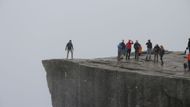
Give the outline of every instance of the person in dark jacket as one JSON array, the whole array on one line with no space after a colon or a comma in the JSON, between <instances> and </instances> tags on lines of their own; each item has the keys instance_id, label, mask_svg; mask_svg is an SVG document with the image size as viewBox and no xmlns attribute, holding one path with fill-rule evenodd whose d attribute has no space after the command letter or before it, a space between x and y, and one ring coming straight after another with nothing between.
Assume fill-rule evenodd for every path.
<instances>
[{"instance_id":1,"label":"person in dark jacket","mask_svg":"<svg viewBox=\"0 0 190 107\"><path fill-rule=\"evenodd\" d=\"M137 59L138 61L139 57L140 53L139 55L141 45L139 44L137 40L136 41L134 45L135 53L135 59Z\"/></svg>"},{"instance_id":2,"label":"person in dark jacket","mask_svg":"<svg viewBox=\"0 0 190 107\"><path fill-rule=\"evenodd\" d=\"M188 67L186 59L185 60L183 65L184 67L184 71L186 71L187 67ZM185 58L186 58L186 57L185 56Z\"/></svg>"},{"instance_id":3,"label":"person in dark jacket","mask_svg":"<svg viewBox=\"0 0 190 107\"><path fill-rule=\"evenodd\" d=\"M150 40L148 40L147 44L146 42L147 48L147 53L146 60L151 60L151 56L152 48L152 44Z\"/></svg>"},{"instance_id":4,"label":"person in dark jacket","mask_svg":"<svg viewBox=\"0 0 190 107\"><path fill-rule=\"evenodd\" d=\"M165 52L164 48L161 44L159 54L160 56L161 64L163 67L164 62L163 61L163 57L165 53Z\"/></svg>"},{"instance_id":5,"label":"person in dark jacket","mask_svg":"<svg viewBox=\"0 0 190 107\"><path fill-rule=\"evenodd\" d=\"M189 37L188 45L186 49L189 49L189 54L190 52L190 39Z\"/></svg>"},{"instance_id":6,"label":"person in dark jacket","mask_svg":"<svg viewBox=\"0 0 190 107\"><path fill-rule=\"evenodd\" d=\"M118 45L118 55L117 60L120 61L121 57L121 56L125 54L125 44L123 39L122 42L121 41Z\"/></svg>"},{"instance_id":7,"label":"person in dark jacket","mask_svg":"<svg viewBox=\"0 0 190 107\"><path fill-rule=\"evenodd\" d=\"M154 57L154 62L158 62L158 57L160 49L159 45L158 44L156 45L155 46L153 49Z\"/></svg>"},{"instance_id":8,"label":"person in dark jacket","mask_svg":"<svg viewBox=\"0 0 190 107\"><path fill-rule=\"evenodd\" d=\"M71 59L73 59L73 49L74 51L73 45L71 40L70 39L66 46L65 51L67 51L67 60L69 56L69 53L71 53Z\"/></svg>"},{"instance_id":9,"label":"person in dark jacket","mask_svg":"<svg viewBox=\"0 0 190 107\"><path fill-rule=\"evenodd\" d=\"M122 50L122 55L126 56L125 55L125 43L123 39L121 43L120 42Z\"/></svg>"},{"instance_id":10,"label":"person in dark jacket","mask_svg":"<svg viewBox=\"0 0 190 107\"><path fill-rule=\"evenodd\" d=\"M187 56L187 62L188 64L187 63L188 67L188 71L190 71L190 53L188 53Z\"/></svg>"}]
</instances>

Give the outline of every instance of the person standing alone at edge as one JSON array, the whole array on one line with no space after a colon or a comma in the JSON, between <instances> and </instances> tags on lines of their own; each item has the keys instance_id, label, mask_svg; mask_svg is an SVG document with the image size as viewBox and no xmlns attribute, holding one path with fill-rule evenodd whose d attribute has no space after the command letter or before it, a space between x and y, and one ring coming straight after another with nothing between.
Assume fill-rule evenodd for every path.
<instances>
[{"instance_id":1,"label":"person standing alone at edge","mask_svg":"<svg viewBox=\"0 0 190 107\"><path fill-rule=\"evenodd\" d=\"M147 53L146 60L151 60L151 56L152 48L152 44L150 40L148 40L147 44L146 42L147 48Z\"/></svg>"},{"instance_id":2,"label":"person standing alone at edge","mask_svg":"<svg viewBox=\"0 0 190 107\"><path fill-rule=\"evenodd\" d=\"M126 56L126 60L129 59L130 59L131 52L131 48L133 43L133 41L129 40L127 44L126 42L127 53Z\"/></svg>"},{"instance_id":3,"label":"person standing alone at edge","mask_svg":"<svg viewBox=\"0 0 190 107\"><path fill-rule=\"evenodd\" d=\"M71 40L70 39L66 46L65 51L67 51L67 60L69 56L69 53L71 53L71 59L73 59L73 49L74 51L73 45Z\"/></svg>"}]
</instances>

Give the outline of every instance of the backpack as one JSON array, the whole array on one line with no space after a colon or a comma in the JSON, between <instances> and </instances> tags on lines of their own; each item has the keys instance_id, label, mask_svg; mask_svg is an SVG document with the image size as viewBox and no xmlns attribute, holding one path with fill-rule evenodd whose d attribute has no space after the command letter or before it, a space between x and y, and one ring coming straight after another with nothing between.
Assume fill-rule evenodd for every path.
<instances>
[{"instance_id":1,"label":"backpack","mask_svg":"<svg viewBox=\"0 0 190 107\"><path fill-rule=\"evenodd\" d=\"M140 48L140 44L139 43L135 43L134 46L135 50L138 50Z\"/></svg>"},{"instance_id":2,"label":"backpack","mask_svg":"<svg viewBox=\"0 0 190 107\"><path fill-rule=\"evenodd\" d=\"M119 44L118 45L118 49L122 49L121 43Z\"/></svg>"}]
</instances>

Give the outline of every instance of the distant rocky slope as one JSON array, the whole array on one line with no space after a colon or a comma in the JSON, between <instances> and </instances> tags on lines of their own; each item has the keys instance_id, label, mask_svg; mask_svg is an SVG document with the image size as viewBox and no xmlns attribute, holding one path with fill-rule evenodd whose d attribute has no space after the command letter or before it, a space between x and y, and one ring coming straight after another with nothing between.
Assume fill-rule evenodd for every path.
<instances>
[{"instance_id":1,"label":"distant rocky slope","mask_svg":"<svg viewBox=\"0 0 190 107\"><path fill-rule=\"evenodd\" d=\"M122 62L118 63L115 58L102 58L89 60L81 59L69 60L59 59L43 60L42 62L47 74L47 80L49 89L51 94L52 102L53 107L190 107L190 72L184 72L183 68L184 56L177 52L172 52L164 56L165 65L161 67L160 63L154 63L151 61L145 61L143 56L141 56L141 60L137 61L132 58L129 62L124 60Z\"/></svg>"}]
</instances>

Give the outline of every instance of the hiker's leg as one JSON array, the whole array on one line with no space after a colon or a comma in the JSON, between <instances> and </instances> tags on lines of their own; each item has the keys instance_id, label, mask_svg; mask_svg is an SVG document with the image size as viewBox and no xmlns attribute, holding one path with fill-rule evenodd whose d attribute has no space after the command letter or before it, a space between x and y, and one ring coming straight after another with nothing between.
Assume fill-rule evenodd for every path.
<instances>
[{"instance_id":1,"label":"hiker's leg","mask_svg":"<svg viewBox=\"0 0 190 107\"><path fill-rule=\"evenodd\" d=\"M161 55L160 57L161 65L163 61L162 56Z\"/></svg>"},{"instance_id":2,"label":"hiker's leg","mask_svg":"<svg viewBox=\"0 0 190 107\"><path fill-rule=\"evenodd\" d=\"M128 57L128 49L126 47L125 53L126 61Z\"/></svg>"},{"instance_id":3,"label":"hiker's leg","mask_svg":"<svg viewBox=\"0 0 190 107\"><path fill-rule=\"evenodd\" d=\"M187 66L185 62L183 65L184 67L184 71L186 71Z\"/></svg>"},{"instance_id":4,"label":"hiker's leg","mask_svg":"<svg viewBox=\"0 0 190 107\"><path fill-rule=\"evenodd\" d=\"M122 51L120 48L118 51L118 61L122 60L121 59Z\"/></svg>"},{"instance_id":5,"label":"hiker's leg","mask_svg":"<svg viewBox=\"0 0 190 107\"><path fill-rule=\"evenodd\" d=\"M130 59L131 49L129 49L129 54L128 59Z\"/></svg>"},{"instance_id":6,"label":"hiker's leg","mask_svg":"<svg viewBox=\"0 0 190 107\"><path fill-rule=\"evenodd\" d=\"M151 49L148 48L147 51L146 60L150 60L151 56Z\"/></svg>"},{"instance_id":7,"label":"hiker's leg","mask_svg":"<svg viewBox=\"0 0 190 107\"><path fill-rule=\"evenodd\" d=\"M71 50L69 50L68 56L68 60L71 53Z\"/></svg>"},{"instance_id":8,"label":"hiker's leg","mask_svg":"<svg viewBox=\"0 0 190 107\"><path fill-rule=\"evenodd\" d=\"M149 49L149 60L151 60L151 49Z\"/></svg>"},{"instance_id":9,"label":"hiker's leg","mask_svg":"<svg viewBox=\"0 0 190 107\"><path fill-rule=\"evenodd\" d=\"M71 59L73 59L73 50L71 50Z\"/></svg>"},{"instance_id":10,"label":"hiker's leg","mask_svg":"<svg viewBox=\"0 0 190 107\"><path fill-rule=\"evenodd\" d=\"M146 60L148 60L148 50L147 48L146 56Z\"/></svg>"},{"instance_id":11,"label":"hiker's leg","mask_svg":"<svg viewBox=\"0 0 190 107\"><path fill-rule=\"evenodd\" d=\"M150 61L150 49L148 49L148 58Z\"/></svg>"},{"instance_id":12,"label":"hiker's leg","mask_svg":"<svg viewBox=\"0 0 190 107\"><path fill-rule=\"evenodd\" d=\"M155 56L154 61L155 62L157 62L157 53L155 53L154 58Z\"/></svg>"},{"instance_id":13,"label":"hiker's leg","mask_svg":"<svg viewBox=\"0 0 190 107\"><path fill-rule=\"evenodd\" d=\"M69 50L67 50L67 60L69 55Z\"/></svg>"},{"instance_id":14,"label":"hiker's leg","mask_svg":"<svg viewBox=\"0 0 190 107\"><path fill-rule=\"evenodd\" d=\"M137 51L135 49L135 59L137 59Z\"/></svg>"},{"instance_id":15,"label":"hiker's leg","mask_svg":"<svg viewBox=\"0 0 190 107\"><path fill-rule=\"evenodd\" d=\"M125 50L125 56L127 61L128 55L128 49Z\"/></svg>"},{"instance_id":16,"label":"hiker's leg","mask_svg":"<svg viewBox=\"0 0 190 107\"><path fill-rule=\"evenodd\" d=\"M120 56L120 50L118 48L118 54L117 59L119 62Z\"/></svg>"},{"instance_id":17,"label":"hiker's leg","mask_svg":"<svg viewBox=\"0 0 190 107\"><path fill-rule=\"evenodd\" d=\"M155 62L157 62L157 53L155 53Z\"/></svg>"},{"instance_id":18,"label":"hiker's leg","mask_svg":"<svg viewBox=\"0 0 190 107\"><path fill-rule=\"evenodd\" d=\"M161 65L163 65L164 64L163 59L163 55L160 56L161 61Z\"/></svg>"},{"instance_id":19,"label":"hiker's leg","mask_svg":"<svg viewBox=\"0 0 190 107\"><path fill-rule=\"evenodd\" d=\"M188 61L188 66L190 72L190 61Z\"/></svg>"},{"instance_id":20,"label":"hiker's leg","mask_svg":"<svg viewBox=\"0 0 190 107\"><path fill-rule=\"evenodd\" d=\"M121 55L124 55L124 50L122 48L121 53Z\"/></svg>"},{"instance_id":21,"label":"hiker's leg","mask_svg":"<svg viewBox=\"0 0 190 107\"><path fill-rule=\"evenodd\" d=\"M128 59L129 55L129 50L128 48L127 53L126 59Z\"/></svg>"}]
</instances>

